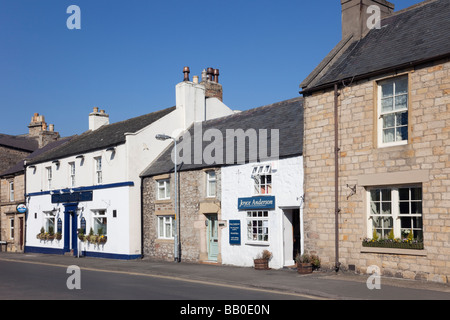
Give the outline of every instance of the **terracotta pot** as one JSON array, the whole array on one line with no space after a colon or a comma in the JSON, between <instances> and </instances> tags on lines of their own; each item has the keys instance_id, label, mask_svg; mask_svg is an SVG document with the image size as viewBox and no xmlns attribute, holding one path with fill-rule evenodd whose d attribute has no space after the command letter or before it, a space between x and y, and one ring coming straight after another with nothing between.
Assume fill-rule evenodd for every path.
<instances>
[{"instance_id":1,"label":"terracotta pot","mask_svg":"<svg viewBox=\"0 0 450 320\"><path fill-rule=\"evenodd\" d=\"M299 263L297 266L297 272L300 274L307 274L312 273L313 268L311 263Z\"/></svg>"},{"instance_id":2,"label":"terracotta pot","mask_svg":"<svg viewBox=\"0 0 450 320\"><path fill-rule=\"evenodd\" d=\"M266 259L254 259L254 268L257 270L267 270L269 269L268 264L268 260Z\"/></svg>"}]
</instances>

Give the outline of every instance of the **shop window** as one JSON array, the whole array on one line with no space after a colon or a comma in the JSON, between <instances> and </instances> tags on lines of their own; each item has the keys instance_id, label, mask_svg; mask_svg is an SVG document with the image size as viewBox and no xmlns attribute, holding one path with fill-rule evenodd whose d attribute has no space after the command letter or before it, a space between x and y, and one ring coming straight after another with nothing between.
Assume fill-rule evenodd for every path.
<instances>
[{"instance_id":1,"label":"shop window","mask_svg":"<svg viewBox=\"0 0 450 320\"><path fill-rule=\"evenodd\" d=\"M260 193L261 195L268 194L272 194L272 173L271 166L269 165L260 165L262 166L257 166L253 167L252 172L252 177L254 181L254 193L259 195Z\"/></svg>"},{"instance_id":2,"label":"shop window","mask_svg":"<svg viewBox=\"0 0 450 320\"><path fill-rule=\"evenodd\" d=\"M45 228L45 232L53 234L55 229L55 216L54 212L45 212L44 221Z\"/></svg>"},{"instance_id":3,"label":"shop window","mask_svg":"<svg viewBox=\"0 0 450 320\"><path fill-rule=\"evenodd\" d=\"M102 235L107 236L107 221L106 210L94 210L93 213L93 228L94 234Z\"/></svg>"},{"instance_id":4,"label":"shop window","mask_svg":"<svg viewBox=\"0 0 450 320\"><path fill-rule=\"evenodd\" d=\"M269 242L269 226L268 211L248 211L247 214L247 240L251 242Z\"/></svg>"}]
</instances>

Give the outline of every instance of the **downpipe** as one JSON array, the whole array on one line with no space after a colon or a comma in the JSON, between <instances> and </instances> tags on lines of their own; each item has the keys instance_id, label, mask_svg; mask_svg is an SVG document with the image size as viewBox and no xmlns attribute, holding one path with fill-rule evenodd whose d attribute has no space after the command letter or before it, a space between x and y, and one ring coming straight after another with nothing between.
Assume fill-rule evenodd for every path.
<instances>
[{"instance_id":1,"label":"downpipe","mask_svg":"<svg viewBox=\"0 0 450 320\"><path fill-rule=\"evenodd\" d=\"M338 89L338 85L339 84L335 83L334 88L334 125L335 145L334 149L335 163L335 220L335 271L338 272L340 268L339 255L339 215L340 211L339 204L339 152L340 150L339 145L338 128L339 130L338 123L339 118L338 115L338 100L339 94Z\"/></svg>"}]
</instances>

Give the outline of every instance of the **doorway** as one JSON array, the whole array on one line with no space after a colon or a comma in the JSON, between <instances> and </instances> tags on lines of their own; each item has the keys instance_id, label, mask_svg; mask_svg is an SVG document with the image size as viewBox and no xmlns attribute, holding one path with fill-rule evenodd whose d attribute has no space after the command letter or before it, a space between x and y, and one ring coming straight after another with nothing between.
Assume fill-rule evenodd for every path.
<instances>
[{"instance_id":1,"label":"doorway","mask_svg":"<svg viewBox=\"0 0 450 320\"><path fill-rule=\"evenodd\" d=\"M284 266L291 266L295 265L295 258L297 254L301 252L300 217L300 210L297 208L293 209L283 209L283 233L284 255Z\"/></svg>"},{"instance_id":2,"label":"doorway","mask_svg":"<svg viewBox=\"0 0 450 320\"><path fill-rule=\"evenodd\" d=\"M206 215L207 221L206 219L207 225L207 242L208 260L213 261L217 261L219 252L218 233L218 219L217 214L208 214Z\"/></svg>"},{"instance_id":3,"label":"doorway","mask_svg":"<svg viewBox=\"0 0 450 320\"><path fill-rule=\"evenodd\" d=\"M78 255L78 244L77 225L78 227L77 218L77 211L78 203L73 204L71 203L69 204L64 204L65 208L64 215L64 253L72 251L74 255Z\"/></svg>"}]
</instances>

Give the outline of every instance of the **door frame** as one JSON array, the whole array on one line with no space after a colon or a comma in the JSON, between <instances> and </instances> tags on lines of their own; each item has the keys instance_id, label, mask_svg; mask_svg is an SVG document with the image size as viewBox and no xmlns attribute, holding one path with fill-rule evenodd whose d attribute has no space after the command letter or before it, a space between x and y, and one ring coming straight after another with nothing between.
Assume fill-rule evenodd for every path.
<instances>
[{"instance_id":1,"label":"door frame","mask_svg":"<svg viewBox=\"0 0 450 320\"><path fill-rule=\"evenodd\" d=\"M208 260L213 261L218 261L218 257L220 252L219 238L218 215L217 213L208 213L210 214L205 214L207 223L206 233L207 249L207 254ZM212 255L211 244L211 237L213 233L212 230L212 225L211 221L215 221L214 226L214 228L216 236L215 241L217 244L217 251L216 255ZM213 240L214 242L214 237Z\"/></svg>"},{"instance_id":2,"label":"door frame","mask_svg":"<svg viewBox=\"0 0 450 320\"><path fill-rule=\"evenodd\" d=\"M64 253L69 252L72 250L74 255L78 255L78 237L77 233L78 223L78 219L77 213L78 207L78 203L66 203L62 205L65 207L64 214L64 246L63 251Z\"/></svg>"}]
</instances>

